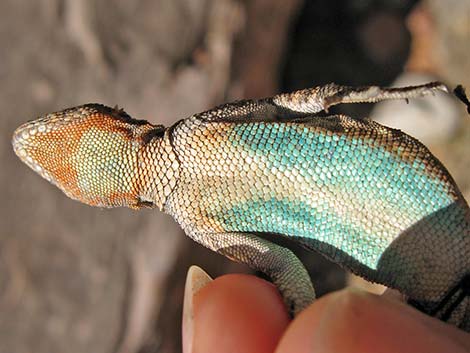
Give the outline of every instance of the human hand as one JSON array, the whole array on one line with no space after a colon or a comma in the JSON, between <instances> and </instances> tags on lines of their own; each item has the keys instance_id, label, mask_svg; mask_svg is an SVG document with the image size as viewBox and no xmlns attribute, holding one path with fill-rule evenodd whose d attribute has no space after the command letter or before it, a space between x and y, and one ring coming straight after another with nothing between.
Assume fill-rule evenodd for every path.
<instances>
[{"instance_id":1,"label":"human hand","mask_svg":"<svg viewBox=\"0 0 470 353\"><path fill-rule=\"evenodd\" d=\"M470 352L470 335L452 326L425 315L397 300L371 294L354 289L345 289L325 296L316 301L291 322L278 291L271 283L253 276L243 275L228 275L212 280L200 269L192 267L188 273L183 320L183 353L214 352L246 352L309 353L316 352L353 353L357 352L366 353L450 352L457 353Z\"/></svg>"}]
</instances>

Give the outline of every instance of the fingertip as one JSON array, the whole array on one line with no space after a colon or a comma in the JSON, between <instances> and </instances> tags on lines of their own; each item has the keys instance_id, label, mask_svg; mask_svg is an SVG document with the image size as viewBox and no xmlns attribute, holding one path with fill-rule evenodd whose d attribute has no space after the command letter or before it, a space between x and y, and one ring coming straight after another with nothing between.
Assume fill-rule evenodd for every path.
<instances>
[{"instance_id":1,"label":"fingertip","mask_svg":"<svg viewBox=\"0 0 470 353\"><path fill-rule=\"evenodd\" d=\"M384 299L379 296L349 288L323 297L310 306L293 321L280 342L277 353L287 353L291 352L304 353L310 352L322 353L333 352L337 353L374 352L388 353L395 352L409 353L414 352L463 352L460 342L452 339L452 335L446 332L443 326L449 326L433 318L424 315L396 300Z\"/></svg>"},{"instance_id":2,"label":"fingertip","mask_svg":"<svg viewBox=\"0 0 470 353\"><path fill-rule=\"evenodd\" d=\"M272 284L257 277L237 274L233 274L220 277L209 283L198 291L193 297L194 319L194 334L192 352L255 352L259 353L268 352L273 352L282 334L290 321L286 309L278 292Z\"/></svg>"},{"instance_id":3,"label":"fingertip","mask_svg":"<svg viewBox=\"0 0 470 353\"><path fill-rule=\"evenodd\" d=\"M385 330L387 335L390 335L384 322L389 320L386 316L379 316L383 313L380 307L376 308L373 295L353 289L348 289L332 293L319 299L298 316L291 324L280 342L277 353L288 353L292 352L303 353L341 353L396 352L396 347L386 347L385 338L381 333ZM396 336L392 335L396 341Z\"/></svg>"},{"instance_id":4,"label":"fingertip","mask_svg":"<svg viewBox=\"0 0 470 353\"><path fill-rule=\"evenodd\" d=\"M186 278L183 307L182 330L182 338L183 352L193 352L194 327L194 297L197 292L208 284L213 280L204 270L197 266L191 266L188 271Z\"/></svg>"}]
</instances>

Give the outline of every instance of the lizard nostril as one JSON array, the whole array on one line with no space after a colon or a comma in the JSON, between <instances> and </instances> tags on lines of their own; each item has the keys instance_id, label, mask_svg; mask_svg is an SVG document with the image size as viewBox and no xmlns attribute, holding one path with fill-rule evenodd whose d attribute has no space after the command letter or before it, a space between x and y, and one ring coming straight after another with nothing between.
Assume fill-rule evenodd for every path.
<instances>
[{"instance_id":1,"label":"lizard nostril","mask_svg":"<svg viewBox=\"0 0 470 353\"><path fill-rule=\"evenodd\" d=\"M16 129L13 135L12 142L14 148L16 149L16 147L23 145L24 140L28 137L27 133L25 130L25 125L22 126Z\"/></svg>"},{"instance_id":2,"label":"lizard nostril","mask_svg":"<svg viewBox=\"0 0 470 353\"><path fill-rule=\"evenodd\" d=\"M24 151L25 146L33 146L35 142L34 142L36 137L47 131L45 124L41 120L26 123L21 126L14 131L12 139L12 144L15 152L19 155L19 152Z\"/></svg>"},{"instance_id":3,"label":"lizard nostril","mask_svg":"<svg viewBox=\"0 0 470 353\"><path fill-rule=\"evenodd\" d=\"M30 136L29 129L29 124L26 124L16 129L13 135L12 142L13 148L15 153L19 156L21 160L26 161L26 159L28 155L27 151L26 146L31 135Z\"/></svg>"}]
</instances>

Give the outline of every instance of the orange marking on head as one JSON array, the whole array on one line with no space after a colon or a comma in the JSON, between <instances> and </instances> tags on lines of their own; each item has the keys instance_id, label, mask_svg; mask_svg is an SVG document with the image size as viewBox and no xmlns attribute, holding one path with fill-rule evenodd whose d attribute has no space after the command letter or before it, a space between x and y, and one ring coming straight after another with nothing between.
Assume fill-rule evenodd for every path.
<instances>
[{"instance_id":1,"label":"orange marking on head","mask_svg":"<svg viewBox=\"0 0 470 353\"><path fill-rule=\"evenodd\" d=\"M38 173L59 187L70 197L91 205L104 207L123 206L134 206L138 204L137 152L143 143L141 135L156 127L146 122L132 119L123 112L98 105L85 105L49 115L20 127L14 134L13 143L15 151L22 160Z\"/></svg>"}]
</instances>

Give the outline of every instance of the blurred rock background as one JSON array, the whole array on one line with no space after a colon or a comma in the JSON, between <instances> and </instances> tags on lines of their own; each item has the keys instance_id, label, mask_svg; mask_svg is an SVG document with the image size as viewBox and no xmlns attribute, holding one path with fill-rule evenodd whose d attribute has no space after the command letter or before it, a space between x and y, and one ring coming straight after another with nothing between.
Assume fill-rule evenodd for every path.
<instances>
[{"instance_id":1,"label":"blurred rock background","mask_svg":"<svg viewBox=\"0 0 470 353\"><path fill-rule=\"evenodd\" d=\"M225 260L187 239L170 218L156 211L133 211L126 209L100 210L74 202L22 165L12 152L10 138L14 129L23 122L45 113L88 102L97 102L124 107L131 116L168 125L177 120L228 100L263 96L329 82L354 85L405 83L439 78L451 85L460 83L470 88L470 3L462 0L439 1L383 0L340 1L320 0L113 0L3 0L0 4L0 156L1 160L0 185L2 204L0 223L0 352L118 352L122 353L179 352L182 297L185 273L190 264L199 264L213 276L229 272L251 272L248 268ZM390 106L359 106L337 107L342 112L353 115L369 115L420 136L448 167L469 200L470 196L470 120L462 107L442 96L437 101L397 102ZM295 248L308 266L319 294L340 288L346 281L344 272L321 257Z\"/></svg>"}]
</instances>

